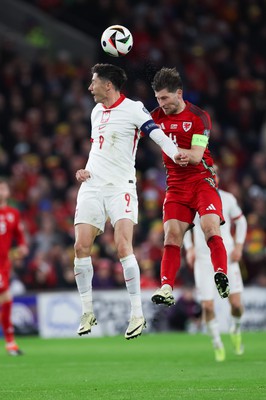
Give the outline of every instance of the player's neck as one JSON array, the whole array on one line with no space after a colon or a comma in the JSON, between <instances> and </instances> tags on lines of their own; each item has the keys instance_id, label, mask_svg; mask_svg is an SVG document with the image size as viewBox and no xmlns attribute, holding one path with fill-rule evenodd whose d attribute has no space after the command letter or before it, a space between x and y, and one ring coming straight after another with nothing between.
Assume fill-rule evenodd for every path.
<instances>
[{"instance_id":1,"label":"player's neck","mask_svg":"<svg viewBox=\"0 0 266 400\"><path fill-rule=\"evenodd\" d=\"M178 105L177 110L177 114L181 113L183 110L184 112L184 110L186 106L186 104L184 100L181 100Z\"/></svg>"},{"instance_id":2,"label":"player's neck","mask_svg":"<svg viewBox=\"0 0 266 400\"><path fill-rule=\"evenodd\" d=\"M103 105L107 108L111 107L114 103L115 104L120 97L121 95L121 93L117 91L113 91L115 92L110 92L106 97L103 102Z\"/></svg>"}]
</instances>

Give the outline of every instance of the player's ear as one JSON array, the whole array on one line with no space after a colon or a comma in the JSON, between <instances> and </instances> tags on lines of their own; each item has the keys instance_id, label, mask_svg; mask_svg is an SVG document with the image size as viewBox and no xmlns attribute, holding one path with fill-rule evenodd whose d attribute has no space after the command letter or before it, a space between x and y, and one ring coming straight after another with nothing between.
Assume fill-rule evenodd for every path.
<instances>
[{"instance_id":1,"label":"player's ear","mask_svg":"<svg viewBox=\"0 0 266 400\"><path fill-rule=\"evenodd\" d=\"M112 88L114 88L114 86L111 81L106 81L106 88L108 91Z\"/></svg>"}]
</instances>

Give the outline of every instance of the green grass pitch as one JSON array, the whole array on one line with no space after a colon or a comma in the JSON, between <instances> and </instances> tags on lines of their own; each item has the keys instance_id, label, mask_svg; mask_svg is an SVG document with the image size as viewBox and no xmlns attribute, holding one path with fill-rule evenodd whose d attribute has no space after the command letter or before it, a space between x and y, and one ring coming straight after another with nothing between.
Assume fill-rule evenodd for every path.
<instances>
[{"instance_id":1,"label":"green grass pitch","mask_svg":"<svg viewBox=\"0 0 266 400\"><path fill-rule=\"evenodd\" d=\"M75 339L42 339L34 337L18 338L18 342L25 353L23 357L11 357L6 354L3 345L0 349L0 400L68 400L73 399L135 400L184 400L208 399L213 400L266 400L266 332L248 333L243 334L246 353L242 356L234 356L231 346L230 339L227 335L223 336L228 358L222 363L215 362L209 336L200 334L192 335L178 333L160 334L145 334L134 340L126 341L123 336L98 338L83 337Z\"/></svg>"}]
</instances>

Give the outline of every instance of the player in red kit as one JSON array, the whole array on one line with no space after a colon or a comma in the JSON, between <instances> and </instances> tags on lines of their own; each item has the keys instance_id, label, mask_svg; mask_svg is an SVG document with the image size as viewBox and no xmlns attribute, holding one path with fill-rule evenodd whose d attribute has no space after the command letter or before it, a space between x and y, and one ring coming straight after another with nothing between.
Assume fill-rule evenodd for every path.
<instances>
[{"instance_id":1,"label":"player in red kit","mask_svg":"<svg viewBox=\"0 0 266 400\"><path fill-rule=\"evenodd\" d=\"M20 220L20 215L18 210L9 206L7 202L10 194L9 186L6 181L0 178L0 293L1 321L3 333L6 344L6 350L10 355L15 356L21 355L22 353L15 341L14 336L14 330L11 319L12 297L9 287L9 282L11 266L11 263L9 259L9 252L15 241L17 246L16 251L16 257L25 257L28 253L28 249L25 240Z\"/></svg>"},{"instance_id":2,"label":"player in red kit","mask_svg":"<svg viewBox=\"0 0 266 400\"><path fill-rule=\"evenodd\" d=\"M163 68L155 74L152 85L159 107L152 112L153 119L166 135L170 137L182 151L188 155L189 162L184 165L174 164L172 160L163 153L163 159L167 172L167 187L163 211L164 231L165 235L163 256L161 264L161 288L156 291L152 297L152 301L157 304L165 304L169 306L174 304L174 300L172 290L177 272L180 267L180 250L182 246L185 232L193 226L193 222L196 212L198 212L207 244L210 249L211 258L214 270L214 280L219 293L223 299L229 296L229 287L227 275L227 256L220 231L220 224L224 224L221 199L216 187L213 160L207 146L211 128L211 122L209 114L198 107L183 99L183 87L181 77L175 68Z\"/></svg>"}]
</instances>

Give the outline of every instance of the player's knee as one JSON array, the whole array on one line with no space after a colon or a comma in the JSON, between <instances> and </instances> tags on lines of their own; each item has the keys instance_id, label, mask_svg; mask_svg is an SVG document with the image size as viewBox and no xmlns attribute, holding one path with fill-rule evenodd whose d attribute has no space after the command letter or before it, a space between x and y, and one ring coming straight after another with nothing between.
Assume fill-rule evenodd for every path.
<instances>
[{"instance_id":1,"label":"player's knee","mask_svg":"<svg viewBox=\"0 0 266 400\"><path fill-rule=\"evenodd\" d=\"M202 302L202 308L207 318L208 317L213 317L214 313L214 305L213 301L204 301L206 302Z\"/></svg>"},{"instance_id":2,"label":"player's knee","mask_svg":"<svg viewBox=\"0 0 266 400\"><path fill-rule=\"evenodd\" d=\"M241 304L237 303L233 303L232 305L231 303L232 315L237 316L241 316L243 313L243 308Z\"/></svg>"},{"instance_id":3,"label":"player's knee","mask_svg":"<svg viewBox=\"0 0 266 400\"><path fill-rule=\"evenodd\" d=\"M125 241L122 241L117 244L117 254L119 259L126 257L134 252L133 251L132 245Z\"/></svg>"},{"instance_id":4,"label":"player's knee","mask_svg":"<svg viewBox=\"0 0 266 400\"><path fill-rule=\"evenodd\" d=\"M209 226L204 229L204 233L206 240L206 242L214 236L221 236L220 234L220 230L214 226Z\"/></svg>"},{"instance_id":5,"label":"player's knee","mask_svg":"<svg viewBox=\"0 0 266 400\"><path fill-rule=\"evenodd\" d=\"M175 233L176 232L170 232L165 235L164 246L170 245L177 246L181 247L182 241L182 239L180 235Z\"/></svg>"},{"instance_id":6,"label":"player's knee","mask_svg":"<svg viewBox=\"0 0 266 400\"><path fill-rule=\"evenodd\" d=\"M90 246L78 241L76 241L74 245L75 257L80 258L85 257L89 257L90 255Z\"/></svg>"}]
</instances>

